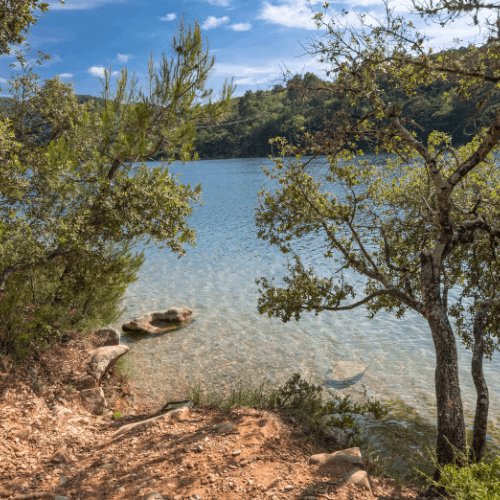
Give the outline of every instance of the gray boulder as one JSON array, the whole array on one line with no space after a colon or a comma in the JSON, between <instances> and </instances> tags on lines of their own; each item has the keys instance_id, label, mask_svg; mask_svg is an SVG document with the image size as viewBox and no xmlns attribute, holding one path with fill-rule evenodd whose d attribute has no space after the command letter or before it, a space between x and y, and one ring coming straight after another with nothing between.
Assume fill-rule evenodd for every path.
<instances>
[{"instance_id":1,"label":"gray boulder","mask_svg":"<svg viewBox=\"0 0 500 500\"><path fill-rule=\"evenodd\" d=\"M96 335L103 339L103 347L108 346L115 346L120 344L120 337L121 335L119 331L113 328L108 326L97 331Z\"/></svg>"},{"instance_id":2,"label":"gray boulder","mask_svg":"<svg viewBox=\"0 0 500 500\"><path fill-rule=\"evenodd\" d=\"M85 366L86 375L81 378L75 385L78 391L94 389L98 387L102 377L112 368L118 359L129 351L128 346L119 344L121 345L101 347L91 352Z\"/></svg>"}]
</instances>

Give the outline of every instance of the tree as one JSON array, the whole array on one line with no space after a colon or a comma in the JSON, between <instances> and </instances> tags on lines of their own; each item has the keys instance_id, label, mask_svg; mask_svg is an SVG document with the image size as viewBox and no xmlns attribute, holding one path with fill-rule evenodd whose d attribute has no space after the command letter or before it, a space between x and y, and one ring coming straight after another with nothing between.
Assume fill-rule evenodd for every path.
<instances>
[{"instance_id":1,"label":"tree","mask_svg":"<svg viewBox=\"0 0 500 500\"><path fill-rule=\"evenodd\" d=\"M0 54L10 54L11 49L8 45L18 45L25 41L26 37L23 35L29 32L30 26L36 24L37 20L32 13L37 9L47 13L49 4L39 0L2 0L0 7Z\"/></svg>"},{"instance_id":2,"label":"tree","mask_svg":"<svg viewBox=\"0 0 500 500\"><path fill-rule=\"evenodd\" d=\"M103 100L95 103L79 104L72 87L56 78L41 83L34 71L36 64L19 54L20 75L11 79L7 87L14 104L0 120L0 296L0 344L6 353L13 351L22 356L27 355L32 341L49 336L60 336L65 328L78 328L117 316L118 308L127 284L132 281L143 260L141 253L131 254L138 243L146 244L152 241L182 255L185 243L195 245L195 232L185 223L195 203L200 203L201 186L182 185L178 178L169 173L168 166L175 158L185 161L191 158L196 123L215 123L226 116L234 86L225 84L220 101L212 103L211 91L204 88L214 61L204 50L199 25L186 29L183 19L172 46L175 56L169 60L164 56L156 64L151 56L145 91L139 89L135 77L129 78L126 70L122 70L113 91L108 70L103 81ZM160 151L169 158L159 166L149 167L145 161Z\"/></svg>"},{"instance_id":3,"label":"tree","mask_svg":"<svg viewBox=\"0 0 500 500\"><path fill-rule=\"evenodd\" d=\"M286 323L293 317L298 321L303 312L340 311L366 305L371 317L381 310L394 311L399 319L410 308L427 319L436 351L435 385L438 413L437 461L441 466L455 462L455 451L466 452L465 427L458 375L455 332L473 352L472 373L478 393L471 460L479 461L484 454L488 408L488 390L482 371L482 359L498 349L500 299L497 285L500 275L495 249L500 238L499 217L500 200L496 187L500 180L495 157L500 131L498 42L490 37L485 45L441 53L436 57L424 49L425 38L411 24L387 9L386 19L373 26L360 14L362 29L356 30L338 18L325 24L322 12L314 16L319 27L327 27L329 42L313 42L310 49L330 65L331 82L320 86L296 85L303 93L324 90L343 99L332 120L325 120L325 131L303 134L300 146L289 145L284 137L272 140L282 148L273 170L264 169L267 175L280 182L275 194L261 190L256 215L259 237L279 247L283 253L293 252L292 241L315 232L324 236L325 257L336 262L336 272L349 268L365 278L363 298L353 301L360 291L332 276L315 276L313 267L306 269L296 251L283 286L274 286L264 277L259 280L259 313L279 317ZM417 123L410 114L403 116L398 94L413 98L435 82L450 84L449 93L466 100L482 92L489 109L489 122L465 146L453 147L450 133L432 132L425 143L416 137ZM309 166L313 158L326 153L329 171L321 181ZM361 159L360 143L370 144L383 159L382 166ZM457 284L462 289L459 303L448 304L448 290ZM300 160L306 153L314 156L306 162ZM456 333L449 318L457 319ZM284 162L289 155L299 161ZM438 481L440 473L438 468L433 478Z\"/></svg>"}]
</instances>

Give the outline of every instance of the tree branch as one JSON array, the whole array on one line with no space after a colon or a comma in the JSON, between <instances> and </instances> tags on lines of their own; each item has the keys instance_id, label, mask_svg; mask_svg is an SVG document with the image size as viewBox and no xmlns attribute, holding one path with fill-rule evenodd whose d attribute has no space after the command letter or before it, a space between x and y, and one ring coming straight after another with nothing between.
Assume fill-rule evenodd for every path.
<instances>
[{"instance_id":1,"label":"tree branch","mask_svg":"<svg viewBox=\"0 0 500 500\"><path fill-rule=\"evenodd\" d=\"M472 170L480 163L485 160L488 155L494 148L497 144L500 137L500 108L499 108L493 122L487 132L485 137L475 152L456 169L450 176L447 181L448 188L451 193L452 188L456 185Z\"/></svg>"},{"instance_id":2,"label":"tree branch","mask_svg":"<svg viewBox=\"0 0 500 500\"><path fill-rule=\"evenodd\" d=\"M107 176L110 181L113 179L117 171L122 164L120 160L117 158L115 158L109 171Z\"/></svg>"},{"instance_id":3,"label":"tree branch","mask_svg":"<svg viewBox=\"0 0 500 500\"><path fill-rule=\"evenodd\" d=\"M474 234L477 229L481 229L488 233L491 236L500 238L500 230L493 227L487 222L486 222L481 214L476 219L463 221L454 231L451 243L451 249L459 243L472 243L474 240Z\"/></svg>"},{"instance_id":4,"label":"tree branch","mask_svg":"<svg viewBox=\"0 0 500 500\"><path fill-rule=\"evenodd\" d=\"M393 294L393 289L384 289L373 292L363 299L353 304L346 306L326 307L328 306L322 307L324 310L335 311L348 310L353 309L368 302L372 299L378 296L382 295L386 295ZM307 306L301 306L301 309L307 310Z\"/></svg>"},{"instance_id":5,"label":"tree branch","mask_svg":"<svg viewBox=\"0 0 500 500\"><path fill-rule=\"evenodd\" d=\"M64 252L60 245L56 250L45 259L39 261L35 263L19 263L8 266L4 269L0 275L0 292L4 292L6 283L9 277L13 274L17 272L21 272L29 269L33 269L42 265L58 256L66 255L72 253L74 250L65 251Z\"/></svg>"}]
</instances>

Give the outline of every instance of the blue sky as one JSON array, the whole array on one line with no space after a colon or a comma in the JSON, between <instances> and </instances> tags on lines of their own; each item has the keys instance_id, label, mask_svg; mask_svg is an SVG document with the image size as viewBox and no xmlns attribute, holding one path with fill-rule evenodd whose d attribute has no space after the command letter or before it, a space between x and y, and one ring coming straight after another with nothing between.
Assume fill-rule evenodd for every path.
<instances>
[{"instance_id":1,"label":"blue sky","mask_svg":"<svg viewBox=\"0 0 500 500\"><path fill-rule=\"evenodd\" d=\"M307 47L308 40L321 37L324 31L318 30L311 18L314 12L321 12L324 0L312 0L311 4L303 0L66 0L65 5L49 0L50 8L47 14L38 13L39 20L27 37L34 51L41 50L52 56L38 72L42 78L50 78L57 74L64 80L73 82L77 94L100 95L102 88L99 78L110 65L114 72L125 66L131 71L135 70L139 80L145 73L150 54L157 59L164 53L171 58L170 44L183 12L186 22L197 20L201 27L204 40L208 36L210 51L216 60L208 86L213 88L216 96L220 91L225 80L233 76L237 87L235 96L242 95L247 90L269 89L281 80L281 69L288 68L293 74L310 71L324 78L326 67L307 54L301 44ZM408 9L399 1L391 1L397 12L402 12L431 38L430 45L437 49L450 44L453 38L460 37L464 45L478 35L478 29L467 24L468 20L461 20L443 29L437 24L425 24L419 17L408 15ZM383 2L370 0L354 0L350 2L338 3L330 2L329 16L346 8L349 12L358 11L381 17L383 13ZM0 86L10 75L9 63L13 61L12 56L0 56ZM356 19L351 13L350 20L355 23Z\"/></svg>"}]
</instances>

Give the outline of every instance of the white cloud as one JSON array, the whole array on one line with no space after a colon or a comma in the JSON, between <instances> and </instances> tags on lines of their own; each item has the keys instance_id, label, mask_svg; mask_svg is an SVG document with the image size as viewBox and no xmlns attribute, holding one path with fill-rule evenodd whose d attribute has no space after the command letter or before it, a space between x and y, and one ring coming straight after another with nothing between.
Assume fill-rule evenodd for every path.
<instances>
[{"instance_id":1,"label":"white cloud","mask_svg":"<svg viewBox=\"0 0 500 500\"><path fill-rule=\"evenodd\" d=\"M323 10L316 9L312 10L311 6L320 2L322 0L311 0L310 3L305 0L279 0L281 5L273 5L266 1L263 2L263 7L257 17L257 18L273 24L277 24L288 27L299 28L311 30L317 30L316 25L312 18L314 14Z\"/></svg>"},{"instance_id":2,"label":"white cloud","mask_svg":"<svg viewBox=\"0 0 500 500\"><path fill-rule=\"evenodd\" d=\"M216 28L222 24L227 22L229 21L229 17L225 16L220 18L217 18L213 16L209 16L205 21L201 27L202 29L207 30L211 29Z\"/></svg>"},{"instance_id":3,"label":"white cloud","mask_svg":"<svg viewBox=\"0 0 500 500\"><path fill-rule=\"evenodd\" d=\"M127 63L132 56L129 54L117 54L117 58L119 62L126 63Z\"/></svg>"},{"instance_id":4,"label":"white cloud","mask_svg":"<svg viewBox=\"0 0 500 500\"><path fill-rule=\"evenodd\" d=\"M94 66L88 70L91 75L94 76L104 77L105 72L105 68L104 67Z\"/></svg>"},{"instance_id":5,"label":"white cloud","mask_svg":"<svg viewBox=\"0 0 500 500\"><path fill-rule=\"evenodd\" d=\"M214 64L214 69L217 76L235 77L235 84L248 85L264 83L282 83L283 71L290 70L291 75L300 74L311 72L322 78L326 78L325 72L328 66L314 58L309 56L299 57L301 58L279 59L274 59L267 61L266 66L251 66L220 63Z\"/></svg>"},{"instance_id":6,"label":"white cloud","mask_svg":"<svg viewBox=\"0 0 500 500\"><path fill-rule=\"evenodd\" d=\"M61 78L72 78L73 76L73 74L69 73L62 73L58 75L60 79Z\"/></svg>"},{"instance_id":7,"label":"white cloud","mask_svg":"<svg viewBox=\"0 0 500 500\"><path fill-rule=\"evenodd\" d=\"M165 16L160 17L159 19L162 21L172 21L176 19L176 14L174 13L170 13Z\"/></svg>"},{"instance_id":8,"label":"white cloud","mask_svg":"<svg viewBox=\"0 0 500 500\"><path fill-rule=\"evenodd\" d=\"M49 11L60 10L87 10L103 6L110 3L123 3L125 0L65 0L65 4L61 4L59 1L53 1L49 2Z\"/></svg>"},{"instance_id":9,"label":"white cloud","mask_svg":"<svg viewBox=\"0 0 500 500\"><path fill-rule=\"evenodd\" d=\"M234 83L238 85L256 85L266 83L269 81L269 78L263 78L256 80L252 78L248 77L249 78L245 78L238 80L237 79Z\"/></svg>"},{"instance_id":10,"label":"white cloud","mask_svg":"<svg viewBox=\"0 0 500 500\"><path fill-rule=\"evenodd\" d=\"M210 4L216 6L226 7L229 6L230 2L230 0L205 0Z\"/></svg>"},{"instance_id":11,"label":"white cloud","mask_svg":"<svg viewBox=\"0 0 500 500\"><path fill-rule=\"evenodd\" d=\"M235 31L247 31L251 29L252 27L253 26L249 23L238 23L230 26L231 29Z\"/></svg>"},{"instance_id":12,"label":"white cloud","mask_svg":"<svg viewBox=\"0 0 500 500\"><path fill-rule=\"evenodd\" d=\"M104 77L106 68L105 68L101 66L94 66L90 68L89 68L88 72L93 76L102 77ZM116 71L112 71L111 74L113 76L117 75L119 73Z\"/></svg>"},{"instance_id":13,"label":"white cloud","mask_svg":"<svg viewBox=\"0 0 500 500\"><path fill-rule=\"evenodd\" d=\"M7 79L6 79L2 77L0 77L0 83L7 83Z\"/></svg>"},{"instance_id":14,"label":"white cloud","mask_svg":"<svg viewBox=\"0 0 500 500\"><path fill-rule=\"evenodd\" d=\"M242 76L255 74L266 73L272 73L276 72L278 68L277 66L259 67L239 66L241 65L225 64L224 63L218 64L216 63L214 68L218 74L222 74L234 76Z\"/></svg>"}]
</instances>

